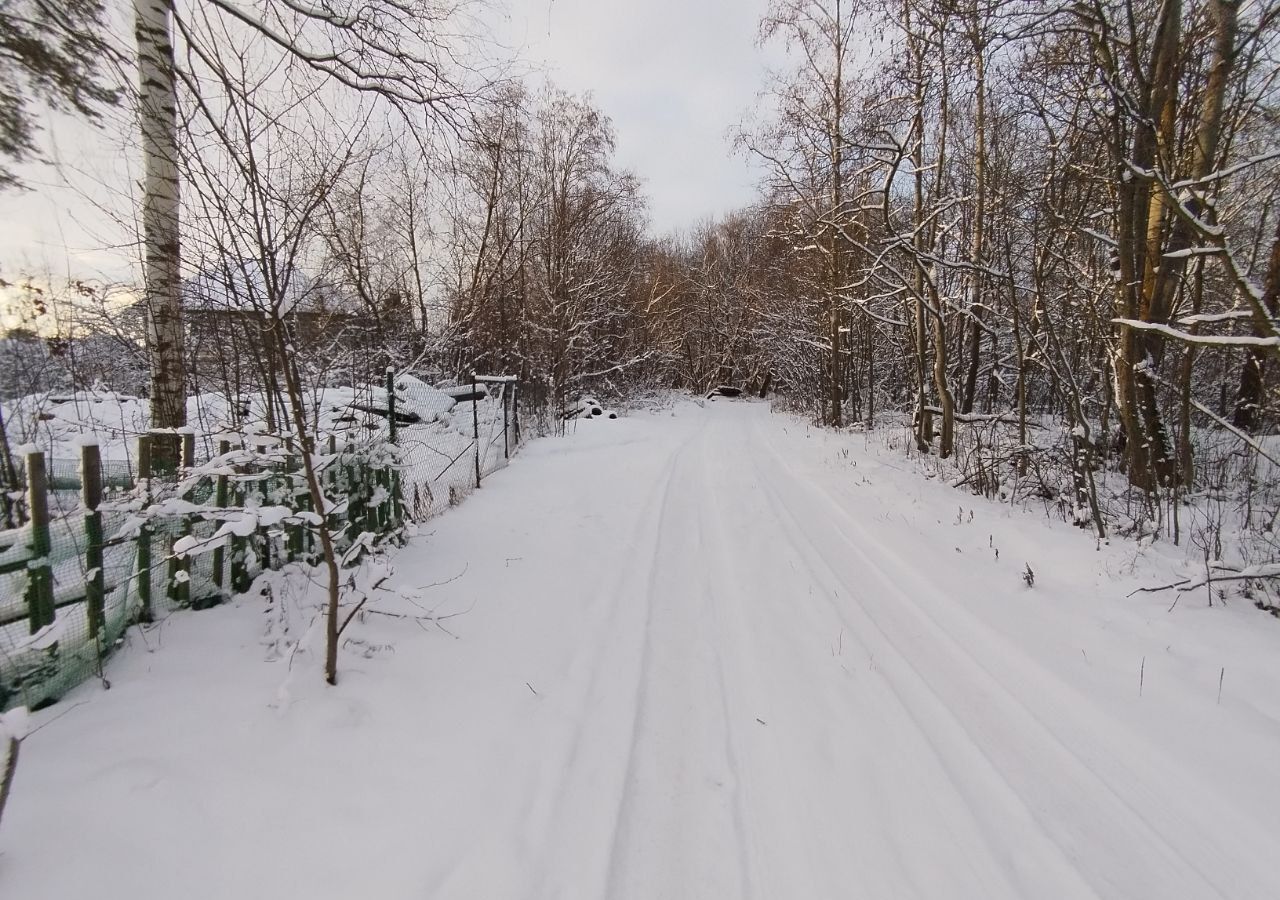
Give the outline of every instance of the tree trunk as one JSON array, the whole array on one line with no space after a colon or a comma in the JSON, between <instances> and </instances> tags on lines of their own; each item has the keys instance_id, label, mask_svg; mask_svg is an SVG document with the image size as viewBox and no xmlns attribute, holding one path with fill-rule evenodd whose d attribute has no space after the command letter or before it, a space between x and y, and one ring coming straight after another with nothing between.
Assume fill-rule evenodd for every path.
<instances>
[{"instance_id":1,"label":"tree trunk","mask_svg":"<svg viewBox=\"0 0 1280 900\"><path fill-rule=\"evenodd\" d=\"M832 90L834 101L831 120L828 124L828 134L831 170L830 281L828 293L830 324L831 359L830 384L830 425L839 429L843 423L844 383L842 357L842 292L844 273L841 225L843 214L843 57L844 51L843 12L841 0L836 0L834 31L835 69Z\"/></svg>"},{"instance_id":2,"label":"tree trunk","mask_svg":"<svg viewBox=\"0 0 1280 900\"><path fill-rule=\"evenodd\" d=\"M8 736L4 767L0 772L0 820L3 815L15 776L21 743L20 739L15 736Z\"/></svg>"},{"instance_id":3,"label":"tree trunk","mask_svg":"<svg viewBox=\"0 0 1280 900\"><path fill-rule=\"evenodd\" d=\"M1253 347L1248 351L1241 374L1233 415L1233 424L1244 431L1252 432L1259 426L1258 413L1262 406L1265 366L1269 353L1264 347ZM1276 237L1273 242L1268 265L1268 271L1263 298L1263 306L1274 319L1280 311L1280 221L1278 221ZM1267 336L1255 325L1255 335L1259 337Z\"/></svg>"},{"instance_id":4,"label":"tree trunk","mask_svg":"<svg viewBox=\"0 0 1280 900\"><path fill-rule=\"evenodd\" d=\"M935 353L933 374L936 390L939 396L942 414L942 420L938 456L944 459L952 455L954 448L954 435L955 401L947 379L947 351L945 325L941 303L941 299L935 289L934 301L937 305L936 313L934 317L934 335Z\"/></svg>"},{"instance_id":5,"label":"tree trunk","mask_svg":"<svg viewBox=\"0 0 1280 900\"><path fill-rule=\"evenodd\" d=\"M1189 488L1194 481L1194 453L1192 439L1192 384L1197 347L1195 343L1187 343L1183 350L1183 356L1179 374L1178 460L1181 483ZM1204 257L1200 257L1195 266L1193 288L1192 315L1201 313L1204 291ZM1189 333L1198 334L1199 322L1189 327Z\"/></svg>"},{"instance_id":6,"label":"tree trunk","mask_svg":"<svg viewBox=\"0 0 1280 900\"><path fill-rule=\"evenodd\" d=\"M143 162L142 207L145 296L150 377L151 428L170 429L186 426L186 387L180 278L179 197L176 90L171 26L172 0L135 0L135 25L139 59L140 109ZM179 442L175 436L154 441L152 464L174 470L179 462Z\"/></svg>"},{"instance_id":7,"label":"tree trunk","mask_svg":"<svg viewBox=\"0 0 1280 900\"><path fill-rule=\"evenodd\" d=\"M1118 94L1124 81L1112 44L1104 39L1095 44L1098 65L1117 93L1113 97L1111 152L1115 173L1115 188L1118 200L1116 314L1120 318L1150 320L1154 268L1151 255L1160 253L1161 224L1165 216L1151 178L1140 173L1157 169L1160 148L1159 131L1165 124L1176 93L1176 65L1181 13L1181 0L1163 2L1151 48L1149 70L1135 57L1130 57L1132 81L1142 86L1141 96L1127 100ZM1149 490L1171 473L1173 468L1159 415L1154 378L1147 374L1153 348L1159 353L1158 341L1148 341L1146 335L1124 325L1119 327L1114 365L1116 405L1124 432L1129 479L1137 486ZM1129 106L1136 101L1140 113L1134 116Z\"/></svg>"},{"instance_id":8,"label":"tree trunk","mask_svg":"<svg viewBox=\"0 0 1280 900\"><path fill-rule=\"evenodd\" d=\"M975 200L970 263L969 285L970 343L968 349L968 365L964 382L960 407L963 414L972 412L976 396L983 333L982 274L981 270L985 243L987 157L986 144L986 73L984 41L975 2L970 10L973 17L971 40L974 57L976 88L974 170Z\"/></svg>"},{"instance_id":9,"label":"tree trunk","mask_svg":"<svg viewBox=\"0 0 1280 900\"><path fill-rule=\"evenodd\" d=\"M315 469L315 436L307 424L308 417L301 379L296 364L296 357L291 357L283 327L276 327L271 330L274 345L266 352L279 354L285 382L292 428L298 440L305 479L312 508L318 515L317 528L327 579L326 643L324 673L325 682L333 686L337 681L337 657L340 628L338 620L340 601L340 580L337 557L328 523L326 500L321 486L319 473Z\"/></svg>"},{"instance_id":10,"label":"tree trunk","mask_svg":"<svg viewBox=\"0 0 1280 900\"><path fill-rule=\"evenodd\" d=\"M924 111L925 97L921 54L917 40L908 39L912 54L914 89L913 144L911 156L913 170L914 206L912 243L917 259L913 279L915 299L913 311L913 328L915 348L915 365L918 394L915 420L917 449L923 453L930 451L933 435L932 413L928 408L927 318L924 270L918 261L923 251L923 239L922 231L925 203L923 152L925 126ZM903 23L910 35L910 16Z\"/></svg>"}]
</instances>

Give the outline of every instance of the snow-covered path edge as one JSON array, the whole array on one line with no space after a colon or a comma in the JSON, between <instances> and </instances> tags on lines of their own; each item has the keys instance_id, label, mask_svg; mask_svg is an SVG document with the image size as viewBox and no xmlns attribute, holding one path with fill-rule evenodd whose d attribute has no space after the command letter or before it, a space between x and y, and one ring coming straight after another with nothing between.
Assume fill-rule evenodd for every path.
<instances>
[{"instance_id":1,"label":"snow-covered path edge","mask_svg":"<svg viewBox=\"0 0 1280 900\"><path fill-rule=\"evenodd\" d=\"M30 739L0 841L0 888L7 897L63 897L92 883L109 898L267 896L348 897L1268 897L1280 894L1280 878L1267 864L1271 837L1280 832L1280 700L1274 698L1280 631L1243 604L1215 610L1125 594L1161 575L1162 560L1120 543L1098 550L1078 532L931 483L860 437L819 432L756 403L719 403L581 427L568 439L538 442L396 558L400 586L425 589L419 602L449 618L444 629L378 616L354 627L337 689L323 689L313 660L279 653L301 626L284 596L171 619L149 651L135 643L111 666L112 691L85 687L33 723L65 714ZM1030 590L1019 575L1028 562L1038 577Z\"/></svg>"}]
</instances>

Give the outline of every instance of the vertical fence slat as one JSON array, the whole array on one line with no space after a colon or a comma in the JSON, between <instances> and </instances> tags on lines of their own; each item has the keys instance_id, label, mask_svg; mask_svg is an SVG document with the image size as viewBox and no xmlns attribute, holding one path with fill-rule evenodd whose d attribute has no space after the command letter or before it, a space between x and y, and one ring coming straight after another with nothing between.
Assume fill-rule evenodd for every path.
<instances>
[{"instance_id":1,"label":"vertical fence slat","mask_svg":"<svg viewBox=\"0 0 1280 900\"><path fill-rule=\"evenodd\" d=\"M324 495L326 499L333 498L336 494L335 486L339 484L341 473L337 458L337 442L336 435L330 434L327 440L328 455L332 458L327 462L324 472ZM338 534L340 523L337 514L317 511L326 516L328 526L332 534Z\"/></svg>"},{"instance_id":2,"label":"vertical fence slat","mask_svg":"<svg viewBox=\"0 0 1280 900\"><path fill-rule=\"evenodd\" d=\"M136 585L139 601L138 621L147 622L153 621L153 609L151 591L151 549L152 531L150 525L145 522L140 526L137 541L136 566ZM146 500L149 504L151 493L151 436L143 434L138 438L138 466L139 480L144 486Z\"/></svg>"},{"instance_id":3,"label":"vertical fence slat","mask_svg":"<svg viewBox=\"0 0 1280 900\"><path fill-rule=\"evenodd\" d=\"M403 512L399 473L394 459L387 477L389 495L389 519L394 527L399 527L403 520ZM386 386L388 399L389 443L393 445L398 443L397 401L395 393L395 375L393 367L388 366L386 370Z\"/></svg>"},{"instance_id":4,"label":"vertical fence slat","mask_svg":"<svg viewBox=\"0 0 1280 900\"><path fill-rule=\"evenodd\" d=\"M247 568L247 551L249 538L233 532L230 541L230 585L233 593L242 593L248 589L249 582ZM243 506L245 492L243 488L237 488L233 493L236 507Z\"/></svg>"},{"instance_id":5,"label":"vertical fence slat","mask_svg":"<svg viewBox=\"0 0 1280 900\"><path fill-rule=\"evenodd\" d=\"M147 503L151 498L151 487L150 482L152 471L152 441L150 435L145 434L138 437L138 477L144 488Z\"/></svg>"},{"instance_id":6,"label":"vertical fence slat","mask_svg":"<svg viewBox=\"0 0 1280 900\"><path fill-rule=\"evenodd\" d=\"M30 630L33 634L54 621L54 604L52 587L51 542L48 500L48 482L45 457L42 452L36 451L25 455L28 487L28 503L32 558L28 571L27 600Z\"/></svg>"},{"instance_id":7,"label":"vertical fence slat","mask_svg":"<svg viewBox=\"0 0 1280 900\"><path fill-rule=\"evenodd\" d=\"M191 532L185 520L178 530L169 536L166 543L167 553L167 574L166 595L174 605L183 607L190 606L190 557L185 555L180 556L174 552L174 546L183 534Z\"/></svg>"},{"instance_id":8,"label":"vertical fence slat","mask_svg":"<svg viewBox=\"0 0 1280 900\"><path fill-rule=\"evenodd\" d=\"M390 442L394 444L397 439L396 405L394 369L389 365L386 369L386 386L388 410L389 436Z\"/></svg>"},{"instance_id":9,"label":"vertical fence slat","mask_svg":"<svg viewBox=\"0 0 1280 900\"><path fill-rule=\"evenodd\" d=\"M224 547L220 545L213 549L212 564L212 578L216 591L221 597L225 592L225 580L226 556ZM228 479L225 474L221 474L216 477L214 498L215 506L221 509L227 507L229 498ZM230 442L224 439L218 442L218 456L225 457L230 451Z\"/></svg>"},{"instance_id":10,"label":"vertical fence slat","mask_svg":"<svg viewBox=\"0 0 1280 900\"><path fill-rule=\"evenodd\" d=\"M95 640L105 625L105 587L102 514L99 509L102 500L103 484L100 448L95 443L81 447L82 500L85 512L84 520L86 543L86 569L87 575L85 587L86 610L90 640Z\"/></svg>"},{"instance_id":11,"label":"vertical fence slat","mask_svg":"<svg viewBox=\"0 0 1280 900\"><path fill-rule=\"evenodd\" d=\"M303 498L308 495L305 491L305 485L300 483L303 466L301 457L289 455L287 465L288 493L293 509L298 510L303 509ZM286 525L288 561L295 562L303 558L304 551L304 534L307 529L301 521Z\"/></svg>"},{"instance_id":12,"label":"vertical fence slat","mask_svg":"<svg viewBox=\"0 0 1280 900\"><path fill-rule=\"evenodd\" d=\"M269 527L260 524L254 533L261 551L259 572L274 569L273 558L275 554ZM271 494L271 477L266 477L260 483L260 506L265 507L272 505Z\"/></svg>"}]
</instances>

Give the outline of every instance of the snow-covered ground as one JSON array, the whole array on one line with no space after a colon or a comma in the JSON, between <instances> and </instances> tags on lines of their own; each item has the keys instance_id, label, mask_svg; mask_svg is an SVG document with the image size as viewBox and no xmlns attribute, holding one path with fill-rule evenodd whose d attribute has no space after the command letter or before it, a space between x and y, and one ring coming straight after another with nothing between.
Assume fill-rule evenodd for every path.
<instances>
[{"instance_id":1,"label":"snow-covered ground","mask_svg":"<svg viewBox=\"0 0 1280 900\"><path fill-rule=\"evenodd\" d=\"M79 447L87 438L98 444L103 460L129 462L136 452L137 438L149 429L149 404L146 399L105 390L94 389L63 392L46 391L7 400L0 405L10 442L46 452L51 459L75 462L79 456ZM321 438L331 434L364 437L372 431L385 431L386 418L369 410L387 408L386 388L368 384L355 387L327 387L308 391L306 399L312 410L311 426ZM401 426L401 434L419 440L441 433L455 433L468 438L473 435L472 403L455 404L454 398L406 373L397 379L398 412L418 415L420 422ZM189 426L196 434L196 455L203 460L215 455L220 432L241 430L232 424L232 404L225 395L211 392L191 395L186 403ZM236 399L252 428L264 431L265 397L260 393L248 393ZM482 416L481 427L495 427L491 417ZM493 409L481 403L482 412Z\"/></svg>"},{"instance_id":2,"label":"snow-covered ground","mask_svg":"<svg viewBox=\"0 0 1280 900\"><path fill-rule=\"evenodd\" d=\"M396 590L376 593L347 634L336 689L322 686L313 594L302 577L268 576L272 596L171 617L141 633L108 665L109 692L91 683L33 719L0 835L0 895L28 900L71 897L90 889L100 898L822 898L1276 898L1280 893L1272 846L1280 828L1280 625L1241 601L1209 608L1201 596L1128 595L1135 587L1171 580L1172 561L1124 540L1099 548L1081 531L952 490L864 437L820 432L757 403L720 401L610 421L581 422L567 438L542 440L394 558Z\"/></svg>"}]
</instances>

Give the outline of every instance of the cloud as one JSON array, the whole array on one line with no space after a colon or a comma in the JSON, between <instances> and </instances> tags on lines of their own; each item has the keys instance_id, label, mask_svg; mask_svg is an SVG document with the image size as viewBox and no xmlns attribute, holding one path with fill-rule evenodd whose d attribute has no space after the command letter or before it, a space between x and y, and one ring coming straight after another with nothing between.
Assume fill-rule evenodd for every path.
<instances>
[{"instance_id":1,"label":"cloud","mask_svg":"<svg viewBox=\"0 0 1280 900\"><path fill-rule=\"evenodd\" d=\"M768 4L761 0L527 0L512 4L506 39L517 45L561 87L576 92L591 91L602 110L612 119L618 136L618 161L644 179L651 204L652 229L657 233L690 226L702 219L741 207L754 199L758 173L747 158L734 152L729 133L749 109L763 83L768 56L755 46L756 24Z\"/></svg>"},{"instance_id":2,"label":"cloud","mask_svg":"<svg viewBox=\"0 0 1280 900\"><path fill-rule=\"evenodd\" d=\"M752 105L763 82L768 55L755 46L756 27L768 0L511 0L506 19L495 26L500 40L517 49L562 87L577 93L589 92L616 126L618 162L642 178L650 200L651 230L656 234L690 227L705 218L728 212L753 201L759 174L746 157L734 152L729 133ZM32 164L22 168L31 190L0 193L0 277L29 273L123 281L136 278L134 240L138 165L132 139L133 118L121 108L99 130L57 113L46 114L48 157L59 165Z\"/></svg>"}]
</instances>

